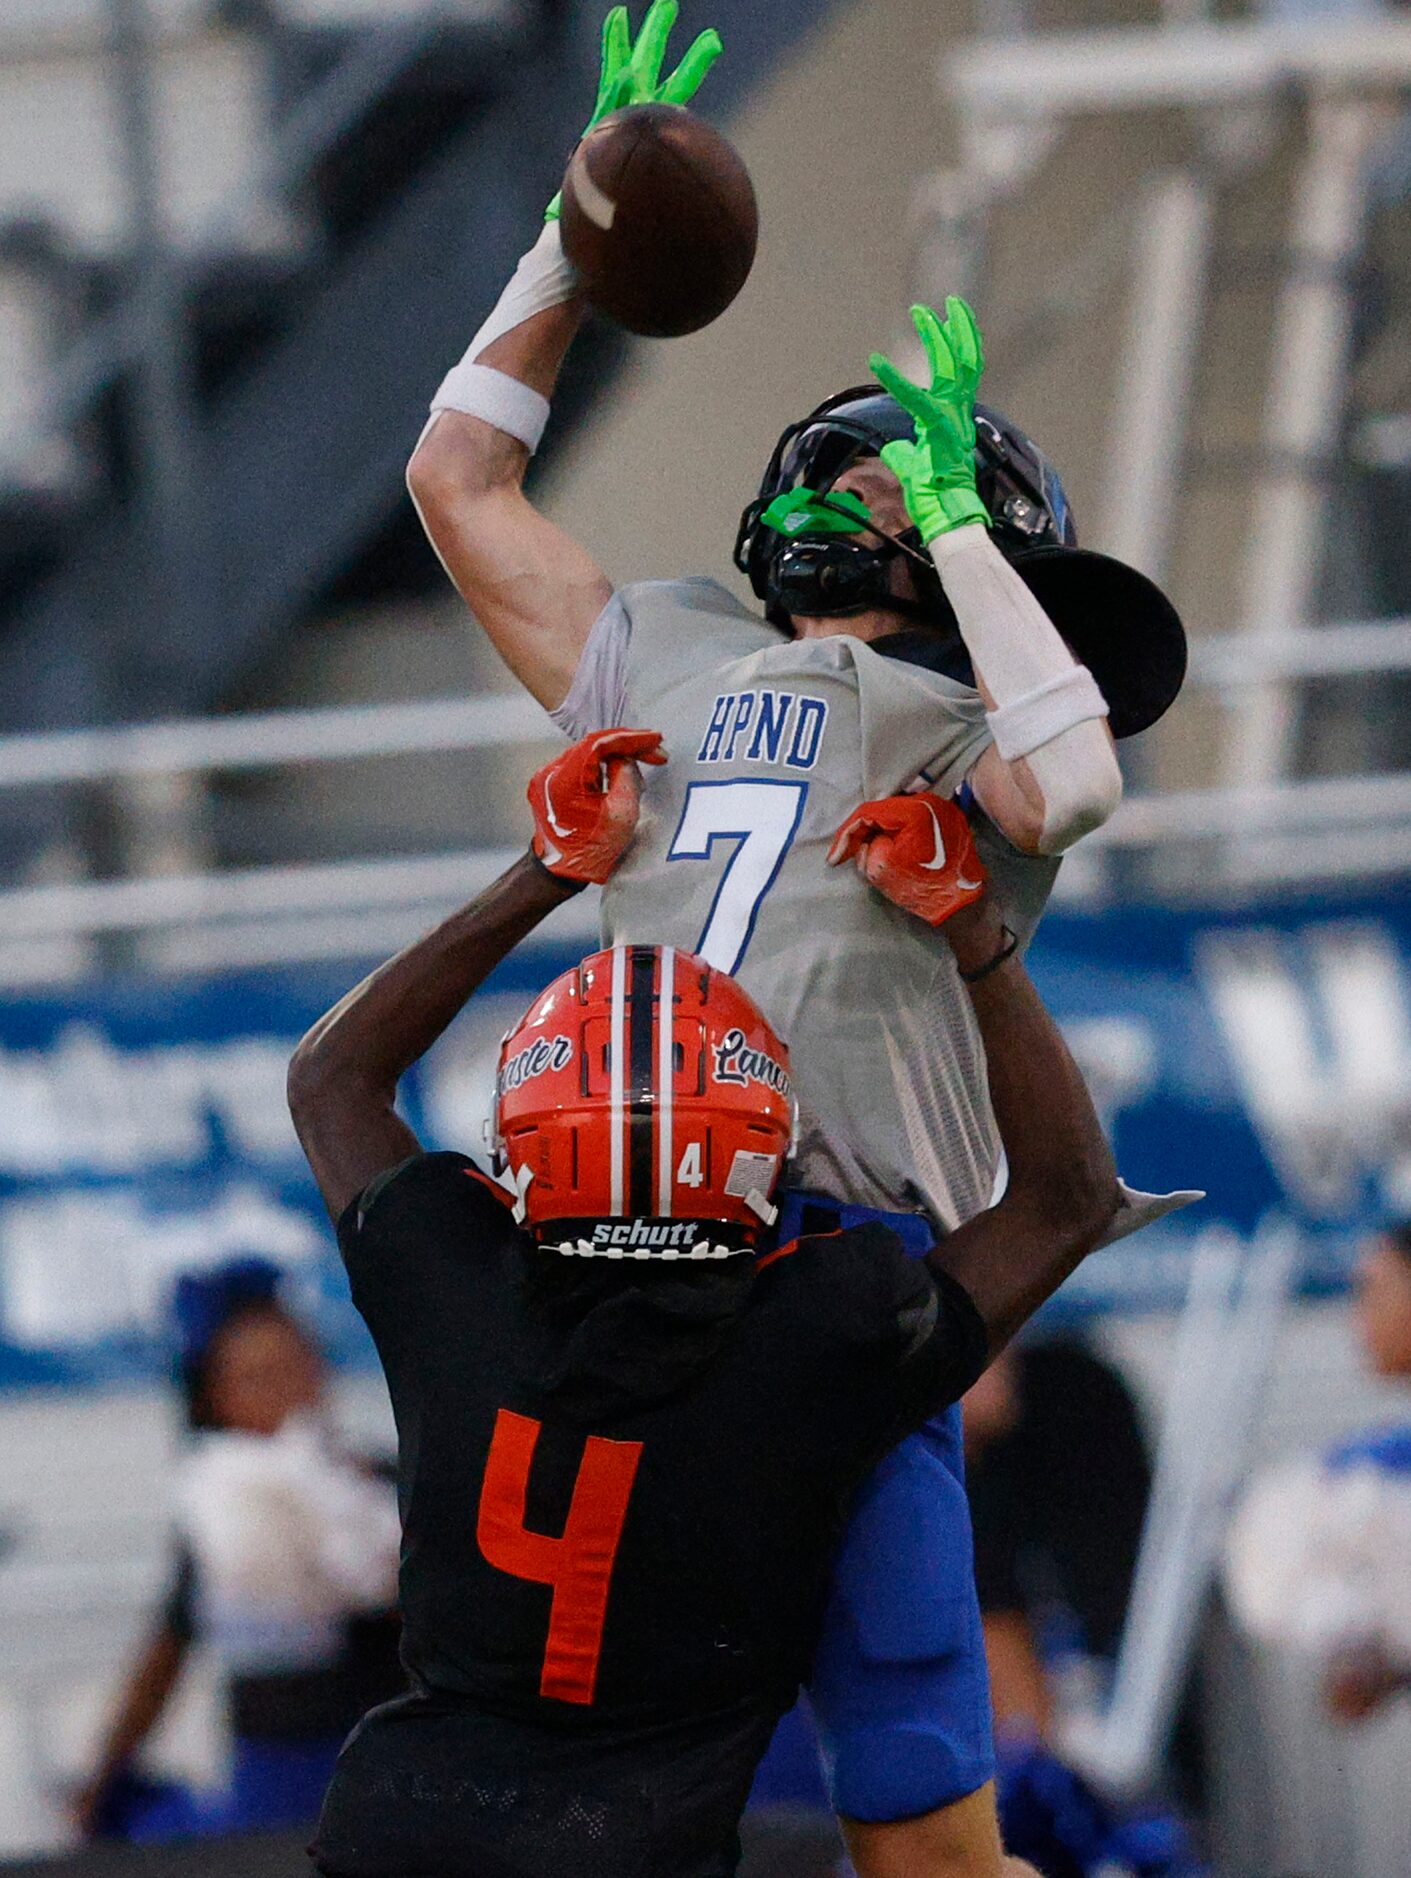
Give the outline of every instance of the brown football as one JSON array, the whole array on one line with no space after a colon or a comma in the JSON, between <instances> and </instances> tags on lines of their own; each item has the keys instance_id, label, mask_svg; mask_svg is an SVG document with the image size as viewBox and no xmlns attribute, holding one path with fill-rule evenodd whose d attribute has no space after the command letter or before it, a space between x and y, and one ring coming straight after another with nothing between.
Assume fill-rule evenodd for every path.
<instances>
[{"instance_id":1,"label":"brown football","mask_svg":"<svg viewBox=\"0 0 1411 1878\"><path fill-rule=\"evenodd\" d=\"M587 298L600 311L634 333L655 337L679 336L706 326L729 306L747 279L757 247L758 217L753 185L740 156L721 134L682 107L643 104L609 115L580 141L564 176L561 229L565 252L578 271Z\"/></svg>"}]
</instances>

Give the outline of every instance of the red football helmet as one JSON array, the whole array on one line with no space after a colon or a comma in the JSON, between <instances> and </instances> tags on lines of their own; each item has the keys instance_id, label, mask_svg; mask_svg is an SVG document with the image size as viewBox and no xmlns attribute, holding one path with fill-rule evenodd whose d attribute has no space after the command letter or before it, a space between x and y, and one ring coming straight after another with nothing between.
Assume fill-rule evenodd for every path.
<instances>
[{"instance_id":1,"label":"red football helmet","mask_svg":"<svg viewBox=\"0 0 1411 1878\"><path fill-rule=\"evenodd\" d=\"M795 1115L787 1051L753 1002L733 980L690 954L645 945L623 946L591 955L544 991L502 1043L496 1089L495 1136L520 1195L518 1214L537 1238L571 1252L610 1257L708 1258L744 1251L775 1214L769 1200L793 1137Z\"/></svg>"}]
</instances>

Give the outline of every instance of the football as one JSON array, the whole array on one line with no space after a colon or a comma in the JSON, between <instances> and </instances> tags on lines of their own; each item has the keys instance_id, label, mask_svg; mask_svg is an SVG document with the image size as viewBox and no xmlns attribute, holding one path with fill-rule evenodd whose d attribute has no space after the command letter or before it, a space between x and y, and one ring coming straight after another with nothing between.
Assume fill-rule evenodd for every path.
<instances>
[{"instance_id":1,"label":"football","mask_svg":"<svg viewBox=\"0 0 1411 1878\"><path fill-rule=\"evenodd\" d=\"M682 107L644 104L613 113L580 141L564 175L562 199L562 233L565 252L577 270L591 305L630 331L649 337L675 337L706 327L730 305L748 277L757 248L758 218L754 189L743 161L723 135Z\"/></svg>"}]
</instances>

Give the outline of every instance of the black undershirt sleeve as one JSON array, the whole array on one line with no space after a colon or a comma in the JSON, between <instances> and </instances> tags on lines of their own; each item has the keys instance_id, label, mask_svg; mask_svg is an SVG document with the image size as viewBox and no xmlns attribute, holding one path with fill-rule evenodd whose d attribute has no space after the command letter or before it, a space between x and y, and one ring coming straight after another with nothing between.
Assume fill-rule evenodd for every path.
<instances>
[{"instance_id":1,"label":"black undershirt sleeve","mask_svg":"<svg viewBox=\"0 0 1411 1878\"><path fill-rule=\"evenodd\" d=\"M989 1363L988 1337L983 1320L966 1290L952 1277L907 1254L898 1235L877 1221L802 1241L799 1270L800 1303L826 1319L829 1339L852 1365L862 1358L873 1409L882 1413L897 1438L960 1398Z\"/></svg>"},{"instance_id":2,"label":"black undershirt sleeve","mask_svg":"<svg viewBox=\"0 0 1411 1878\"><path fill-rule=\"evenodd\" d=\"M903 1407L920 1422L960 1399L989 1364L988 1335L983 1320L966 1290L946 1273L931 1270L923 1261L907 1259L897 1318L901 1355L898 1380Z\"/></svg>"}]
</instances>

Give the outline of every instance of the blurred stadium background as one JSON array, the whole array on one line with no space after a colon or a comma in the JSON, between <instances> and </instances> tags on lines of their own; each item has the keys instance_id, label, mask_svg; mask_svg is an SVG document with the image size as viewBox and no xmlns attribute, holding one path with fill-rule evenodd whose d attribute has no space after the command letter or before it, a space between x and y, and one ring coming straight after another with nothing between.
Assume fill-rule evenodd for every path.
<instances>
[{"instance_id":1,"label":"blurred stadium background","mask_svg":"<svg viewBox=\"0 0 1411 1878\"><path fill-rule=\"evenodd\" d=\"M1373 0L699 0L684 25L718 24L727 48L701 105L737 138L761 197L762 252L745 294L713 329L664 346L597 329L578 347L537 472L540 496L617 579L727 570L736 521L779 429L901 339L910 300L967 293L988 336L988 397L1032 432L1063 471L1084 538L1167 582L1193 633L1192 680L1170 718L1127 752L1128 802L1066 865L1034 965L1090 1076L1134 1181L1210 1188L1207 1206L1088 1267L1055 1310L1088 1326L1134 1387L1159 1462L1147 1545L1110 1700L1078 1697L1069 1721L1091 1767L1128 1790L1161 1778L1172 1718L1196 1658L1207 1768L1199 1800L1219 1873L1388 1878L1411 1869L1411 1724L1404 1701L1353 1735L1321 1720L1307 1666L1236 1638L1213 1592L1230 1493L1263 1458L1406 1412L1364 1378L1344 1294L1354 1245L1371 1221L1411 1210L1411 188L1411 15ZM401 472L432 391L526 246L593 96L599 0L4 0L0 8L0 1602L0 1857L34 1857L71 1843L63 1807L167 1569L173 1414L165 1310L174 1274L254 1250L288 1267L298 1299L343 1361L340 1403L352 1428L385 1442L385 1410L283 1109L283 1063L301 1028L369 962L469 895L522 840L522 783L551 746L548 724L466 626L406 501ZM593 933L593 908L577 902L437 1054L412 1095L429 1135L474 1148L500 1019ZM219 1777L211 1666L198 1663L152 1749L152 1763L198 1783Z\"/></svg>"}]
</instances>

